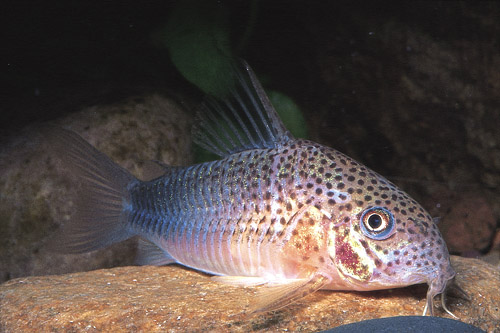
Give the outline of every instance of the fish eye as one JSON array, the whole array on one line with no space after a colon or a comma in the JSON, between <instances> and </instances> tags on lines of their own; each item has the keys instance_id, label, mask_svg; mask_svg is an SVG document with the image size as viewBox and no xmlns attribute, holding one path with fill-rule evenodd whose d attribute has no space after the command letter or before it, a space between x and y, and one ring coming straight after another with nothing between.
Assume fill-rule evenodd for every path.
<instances>
[{"instance_id":1,"label":"fish eye","mask_svg":"<svg viewBox=\"0 0 500 333\"><path fill-rule=\"evenodd\" d=\"M382 240L388 238L393 230L395 226L394 219L392 213L388 210L384 208L380 207L373 207L364 211L361 217L360 221L361 229L364 235L370 238L377 240Z\"/></svg>"}]
</instances>

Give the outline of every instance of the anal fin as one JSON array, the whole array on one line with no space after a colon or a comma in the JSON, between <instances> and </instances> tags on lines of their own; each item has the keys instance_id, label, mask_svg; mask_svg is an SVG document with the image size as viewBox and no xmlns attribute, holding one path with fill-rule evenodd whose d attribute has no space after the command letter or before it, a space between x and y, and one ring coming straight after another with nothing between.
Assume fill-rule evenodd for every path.
<instances>
[{"instance_id":1,"label":"anal fin","mask_svg":"<svg viewBox=\"0 0 500 333\"><path fill-rule=\"evenodd\" d=\"M140 238L138 242L138 249L137 253L136 262L139 265L151 265L158 266L170 264L177 261L173 258L166 252L150 241Z\"/></svg>"}]
</instances>

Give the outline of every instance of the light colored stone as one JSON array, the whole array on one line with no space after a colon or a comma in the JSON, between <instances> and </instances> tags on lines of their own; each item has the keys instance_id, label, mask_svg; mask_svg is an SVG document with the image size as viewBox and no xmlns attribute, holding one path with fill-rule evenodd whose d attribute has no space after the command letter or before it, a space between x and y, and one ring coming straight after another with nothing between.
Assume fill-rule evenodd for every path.
<instances>
[{"instance_id":1,"label":"light colored stone","mask_svg":"<svg viewBox=\"0 0 500 333\"><path fill-rule=\"evenodd\" d=\"M54 158L57 154L46 143L43 126L32 125L9 139L0 149L0 281L23 276L56 274L133 264L135 245L133 240L118 244L104 250L82 255L67 255L49 252L44 248L59 225L69 220L74 211L73 200L79 191L77 180ZM146 161L156 160L175 165L189 164L191 157L190 152L191 140L190 136L191 118L184 109L167 97L151 93L142 97L131 98L119 103L89 107L60 119L54 121L49 124L73 130L100 150L138 177L143 178Z\"/></svg>"},{"instance_id":2,"label":"light colored stone","mask_svg":"<svg viewBox=\"0 0 500 333\"><path fill-rule=\"evenodd\" d=\"M162 267L123 267L57 276L33 277L15 279L0 285L0 327L6 331L141 331L145 332L158 331L182 332L187 331L317 331L363 320L401 315L421 315L425 302L426 285L415 286L399 289L370 292L343 292L319 291L280 311L252 316L247 313L248 306L256 296L257 288L246 288L223 285L212 281L208 275L173 265ZM452 257L453 264L458 271L457 284L467 291L472 301L467 301L449 296L447 305L462 321L489 331L496 331L500 325L500 271L492 266L478 260ZM451 317L440 309L435 308L436 316Z\"/></svg>"}]
</instances>

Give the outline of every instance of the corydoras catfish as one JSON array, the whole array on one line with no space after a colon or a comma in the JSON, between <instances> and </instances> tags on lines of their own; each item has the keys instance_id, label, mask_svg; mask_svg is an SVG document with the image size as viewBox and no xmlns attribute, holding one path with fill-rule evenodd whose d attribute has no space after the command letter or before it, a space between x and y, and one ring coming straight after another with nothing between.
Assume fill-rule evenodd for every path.
<instances>
[{"instance_id":1,"label":"corydoras catfish","mask_svg":"<svg viewBox=\"0 0 500 333\"><path fill-rule=\"evenodd\" d=\"M242 285L266 285L254 311L259 312L279 309L319 289L364 291L400 287L422 283L429 284L424 314L433 315L433 297L442 293L455 275L446 245L432 218L416 201L385 178L336 150L311 141L296 138L286 129L249 66L243 63L233 74L234 83L226 99L208 98L200 112L194 133L195 141L208 150L220 156L219 160L183 167L164 166L164 175L149 181L140 181L73 132L61 129L53 131L53 137L69 168L77 173L86 188L79 200L74 218L60 229L63 235L56 246L68 253L80 253L95 250L134 236L140 236L139 264L161 265L176 263L215 275L218 281Z\"/></svg>"}]
</instances>

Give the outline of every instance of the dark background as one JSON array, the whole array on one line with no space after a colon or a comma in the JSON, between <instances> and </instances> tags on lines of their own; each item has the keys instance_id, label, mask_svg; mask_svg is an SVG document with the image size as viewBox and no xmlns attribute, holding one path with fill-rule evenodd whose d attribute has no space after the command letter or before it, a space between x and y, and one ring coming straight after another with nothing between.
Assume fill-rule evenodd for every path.
<instances>
[{"instance_id":1,"label":"dark background","mask_svg":"<svg viewBox=\"0 0 500 333\"><path fill-rule=\"evenodd\" d=\"M485 229L478 244L454 247L451 252L476 256L488 253L497 246L494 239L500 210L500 172L499 96L500 86L500 6L495 2L453 2L443 1L381 2L259 1L213 1L213 6L229 13L231 45L236 55L247 60L257 72L270 78L265 86L284 92L299 105L306 119L310 138L333 147L359 160L392 180L416 197L433 215L441 218L443 231L458 229L461 236ZM197 101L202 96L198 89L186 81L170 60L168 50L155 44L153 35L167 23L169 16L179 1L52 1L48 2L10 1L1 5L2 36L0 72L1 98L0 131L11 132L31 123L53 119L86 106L111 102L134 95L152 91L170 92L178 98Z\"/></svg>"}]
</instances>

